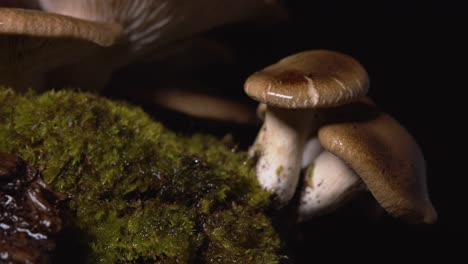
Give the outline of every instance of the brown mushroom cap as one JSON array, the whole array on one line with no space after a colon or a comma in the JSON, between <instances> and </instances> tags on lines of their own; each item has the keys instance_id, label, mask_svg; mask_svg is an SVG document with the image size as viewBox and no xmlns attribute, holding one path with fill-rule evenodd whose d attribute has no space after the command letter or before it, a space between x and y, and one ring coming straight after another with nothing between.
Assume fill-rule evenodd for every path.
<instances>
[{"instance_id":1,"label":"brown mushroom cap","mask_svg":"<svg viewBox=\"0 0 468 264\"><path fill-rule=\"evenodd\" d=\"M379 110L369 101L362 101L334 109L330 109L323 111L331 122L319 128L319 139L323 147L343 160L360 176L381 206L394 216L403 218L414 223L434 223L437 218L437 214L430 201L426 185L426 168L422 152L412 136L394 119L389 115Z\"/></svg>"},{"instance_id":2,"label":"brown mushroom cap","mask_svg":"<svg viewBox=\"0 0 468 264\"><path fill-rule=\"evenodd\" d=\"M369 82L367 73L361 64L351 57L340 53L326 50L315 50L300 53L284 58L277 63L255 73L248 78L245 84L245 91L249 96L258 101L271 105L284 108L317 108L337 106L349 103L358 99L366 94L368 90Z\"/></svg>"},{"instance_id":3,"label":"brown mushroom cap","mask_svg":"<svg viewBox=\"0 0 468 264\"><path fill-rule=\"evenodd\" d=\"M0 34L5 35L5 34L31 36L45 38L43 37L54 38L63 38L74 39L91 42L100 46L109 46L113 45L121 34L121 26L116 24L93 22L56 14L47 13L39 11L31 10L8 8L0 8Z\"/></svg>"},{"instance_id":4,"label":"brown mushroom cap","mask_svg":"<svg viewBox=\"0 0 468 264\"><path fill-rule=\"evenodd\" d=\"M37 89L43 85L46 73L58 67L70 65L81 61L106 47L114 45L119 39L121 35L121 29L120 25L91 22L55 14L51 14L38 11L8 8L0 8L0 50L5 51L0 53L0 85L12 86L16 89L23 89L31 87ZM107 56L101 54L99 58ZM97 73L95 78L100 77Z\"/></svg>"},{"instance_id":5,"label":"brown mushroom cap","mask_svg":"<svg viewBox=\"0 0 468 264\"><path fill-rule=\"evenodd\" d=\"M111 22L122 24L130 45L131 59L150 56L169 45L184 40L197 34L222 25L249 20L260 17L266 18L280 16L284 13L281 5L278 0L207 0L185 1L149 0L130 1L126 0L38 0L42 9L46 11L84 19L92 21Z\"/></svg>"}]
</instances>

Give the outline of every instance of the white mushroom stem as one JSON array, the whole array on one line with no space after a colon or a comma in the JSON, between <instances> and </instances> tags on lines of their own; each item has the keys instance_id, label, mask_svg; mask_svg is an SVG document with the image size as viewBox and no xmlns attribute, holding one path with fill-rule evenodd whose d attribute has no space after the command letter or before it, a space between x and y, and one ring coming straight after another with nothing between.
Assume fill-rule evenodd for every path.
<instances>
[{"instance_id":1,"label":"white mushroom stem","mask_svg":"<svg viewBox=\"0 0 468 264\"><path fill-rule=\"evenodd\" d=\"M323 150L323 148L320 143L317 137L312 137L308 139L303 148L303 152L301 164L301 169L304 169L310 165L317 157ZM258 154L261 150L261 146L265 144L264 143L265 125L263 125L259 131L257 135L253 145L249 148L249 156L251 157L258 156ZM257 108L257 115L261 120L265 120L266 104L261 103Z\"/></svg>"},{"instance_id":2,"label":"white mushroom stem","mask_svg":"<svg viewBox=\"0 0 468 264\"><path fill-rule=\"evenodd\" d=\"M298 210L298 215L299 221L304 221L329 212L342 205L355 194L363 189L363 183L359 176L347 165L338 157L327 151L323 151L308 168L304 179L305 183L305 187L301 193L300 204Z\"/></svg>"},{"instance_id":3,"label":"white mushroom stem","mask_svg":"<svg viewBox=\"0 0 468 264\"><path fill-rule=\"evenodd\" d=\"M309 139L308 139L304 147L301 165L301 169L303 169L309 166L318 156L323 150L323 148L320 143L317 137L313 137Z\"/></svg>"},{"instance_id":4,"label":"white mushroom stem","mask_svg":"<svg viewBox=\"0 0 468 264\"><path fill-rule=\"evenodd\" d=\"M272 107L268 105L265 118L264 127L261 131L262 135L257 140L256 144L262 144L254 148L260 153L256 169L258 179L261 186L275 194L281 206L286 204L293 196L297 186L300 172L303 149L307 136L311 130L314 123L312 110L296 110Z\"/></svg>"}]
</instances>

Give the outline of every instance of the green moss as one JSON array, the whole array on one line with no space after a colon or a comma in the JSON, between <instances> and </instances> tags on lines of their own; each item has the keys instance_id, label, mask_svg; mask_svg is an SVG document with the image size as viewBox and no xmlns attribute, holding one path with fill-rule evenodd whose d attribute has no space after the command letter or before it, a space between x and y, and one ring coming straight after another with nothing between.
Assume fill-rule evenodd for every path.
<instances>
[{"instance_id":1,"label":"green moss","mask_svg":"<svg viewBox=\"0 0 468 264\"><path fill-rule=\"evenodd\" d=\"M280 166L276 169L276 176L279 177L283 171L284 169L284 168L282 165Z\"/></svg>"},{"instance_id":2,"label":"green moss","mask_svg":"<svg viewBox=\"0 0 468 264\"><path fill-rule=\"evenodd\" d=\"M86 240L82 241L89 249L87 261L91 263L258 263L279 263L280 241L264 211L269 203L269 194L261 190L256 181L252 163L243 152L237 152L229 138L218 140L208 136L198 135L189 138L176 135L153 120L140 109L120 102L114 102L93 95L67 91L51 92L40 95L33 94L19 95L9 89L0 89L0 150L16 153L41 170L46 181L59 191L66 193L70 196L69 208L73 213L73 226Z\"/></svg>"},{"instance_id":3,"label":"green moss","mask_svg":"<svg viewBox=\"0 0 468 264\"><path fill-rule=\"evenodd\" d=\"M307 169L306 176L307 174L307 186L311 188L312 189L314 189L314 183L313 179L314 173L313 173L315 168L315 164L316 163L312 162Z\"/></svg>"}]
</instances>

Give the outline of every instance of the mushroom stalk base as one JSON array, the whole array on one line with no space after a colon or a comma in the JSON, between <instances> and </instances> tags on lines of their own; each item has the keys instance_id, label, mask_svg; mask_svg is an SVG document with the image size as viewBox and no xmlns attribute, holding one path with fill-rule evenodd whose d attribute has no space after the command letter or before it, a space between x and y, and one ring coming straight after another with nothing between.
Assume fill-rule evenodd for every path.
<instances>
[{"instance_id":1,"label":"mushroom stalk base","mask_svg":"<svg viewBox=\"0 0 468 264\"><path fill-rule=\"evenodd\" d=\"M325 150L313 161L307 169L304 180L305 182L301 195L299 209L299 221L304 221L330 212L338 208L358 193L364 189L363 182L353 170L340 159L331 153Z\"/></svg>"}]
</instances>

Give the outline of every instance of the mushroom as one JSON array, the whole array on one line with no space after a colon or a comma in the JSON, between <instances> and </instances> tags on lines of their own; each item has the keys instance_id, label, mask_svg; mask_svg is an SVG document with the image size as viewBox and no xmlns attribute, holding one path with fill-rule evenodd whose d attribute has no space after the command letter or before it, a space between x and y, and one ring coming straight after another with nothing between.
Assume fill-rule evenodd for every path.
<instances>
[{"instance_id":1,"label":"mushroom","mask_svg":"<svg viewBox=\"0 0 468 264\"><path fill-rule=\"evenodd\" d=\"M92 22L74 18L32 10L0 8L0 49L7 52L0 53L0 85L13 85L17 89L24 89L29 87L40 88L46 73L60 66L76 63L85 57L94 55L102 48L114 45L121 35L121 26L114 24Z\"/></svg>"},{"instance_id":2,"label":"mushroom","mask_svg":"<svg viewBox=\"0 0 468 264\"><path fill-rule=\"evenodd\" d=\"M296 189L299 177L303 150L307 137L315 132L318 126L318 120L315 109L342 105L352 102L365 95L368 89L368 77L364 68L353 58L336 52L324 50L316 50L299 53L288 57L275 64L255 73L248 78L245 84L245 91L250 97L267 105L264 124L254 144L249 152L260 157L255 168L260 185L276 195L280 205L286 204L292 197Z\"/></svg>"},{"instance_id":3,"label":"mushroom","mask_svg":"<svg viewBox=\"0 0 468 264\"><path fill-rule=\"evenodd\" d=\"M239 1L221 0L209 0L187 1L175 0L171 1L163 0L143 0L139 1L119 0L59 0L38 0L42 9L46 11L93 21L121 24L130 44L129 60L133 59L149 52L158 51L175 43L199 33L226 24L262 17L281 17L285 15L284 10L277 0L243 0Z\"/></svg>"},{"instance_id":4,"label":"mushroom","mask_svg":"<svg viewBox=\"0 0 468 264\"><path fill-rule=\"evenodd\" d=\"M390 214L412 223L434 223L437 218L437 214L430 201L426 184L426 169L423 155L417 143L405 128L389 115L378 109L371 101L367 99L344 106L322 111L328 122L319 128L318 137L321 144L326 150L315 160L306 177L307 184L301 195L301 203L299 207L299 214L302 219L310 218L334 208L358 191L368 189L383 208Z\"/></svg>"},{"instance_id":5,"label":"mushroom","mask_svg":"<svg viewBox=\"0 0 468 264\"><path fill-rule=\"evenodd\" d=\"M221 25L262 17L280 17L285 13L277 1L255 0L230 1L226 0L178 1L148 0L137 1L121 0L37 0L13 3L17 7L28 6L41 8L41 11L0 8L0 48L6 52L0 55L0 85L13 85L17 89L32 87L38 89L47 81L47 87L77 86L81 88L97 90L102 88L115 69L136 61L145 61L159 59L176 47L185 47L180 43L195 35ZM111 46L113 49L98 49ZM9 1L5 6L13 6Z\"/></svg>"}]
</instances>

